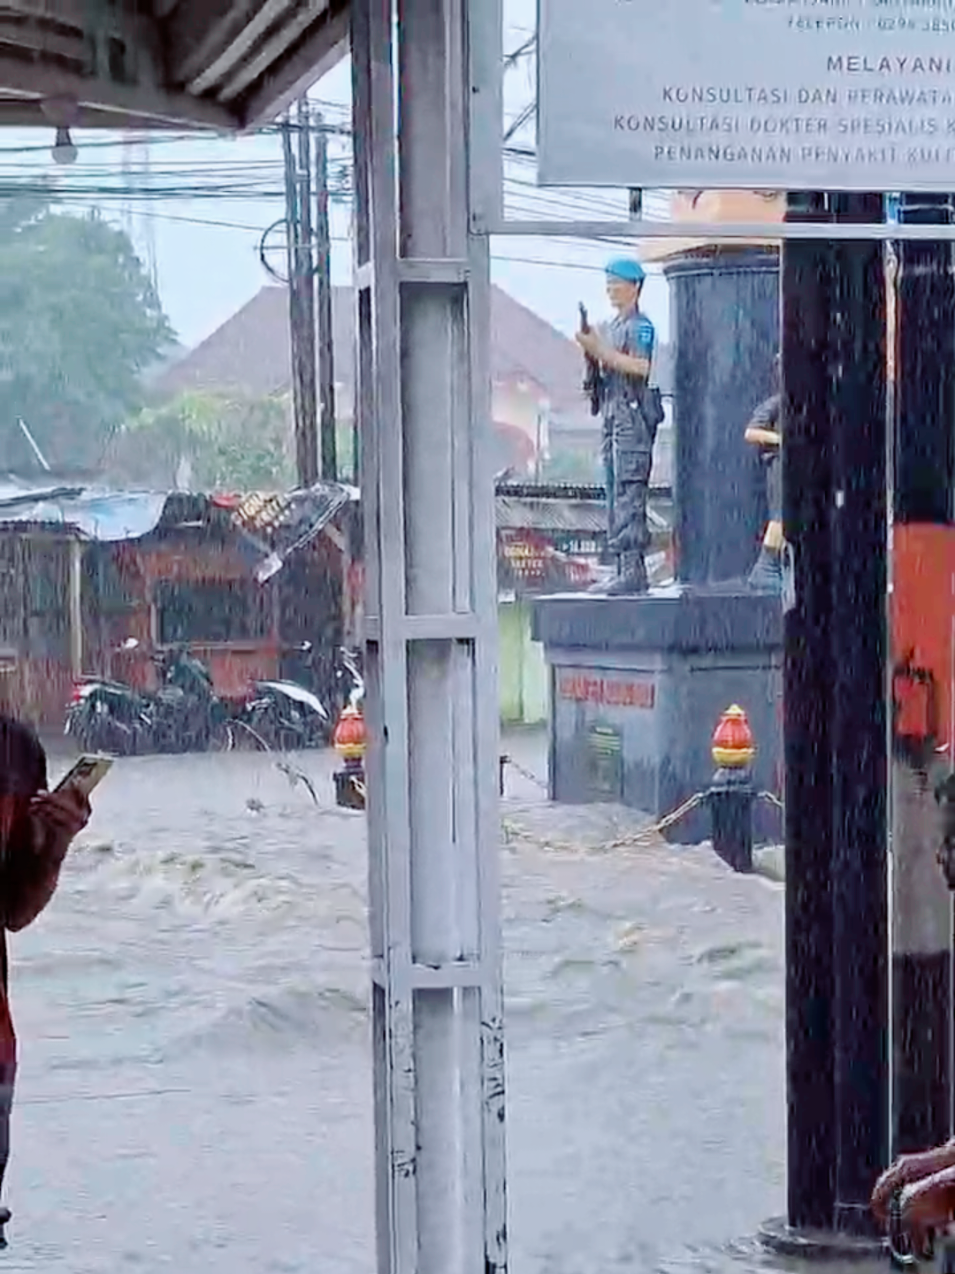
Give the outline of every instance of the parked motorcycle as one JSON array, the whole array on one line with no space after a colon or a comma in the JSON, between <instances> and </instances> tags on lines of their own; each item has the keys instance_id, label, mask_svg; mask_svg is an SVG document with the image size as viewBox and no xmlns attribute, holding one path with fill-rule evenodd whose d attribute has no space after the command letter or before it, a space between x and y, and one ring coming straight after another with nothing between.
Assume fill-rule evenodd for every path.
<instances>
[{"instance_id":1,"label":"parked motorcycle","mask_svg":"<svg viewBox=\"0 0 955 1274\"><path fill-rule=\"evenodd\" d=\"M336 671L339 682L342 688L342 697L341 708L348 706L355 709L360 709L364 699L365 689L360 652L342 648L339 655L339 663Z\"/></svg>"},{"instance_id":2,"label":"parked motorcycle","mask_svg":"<svg viewBox=\"0 0 955 1274\"><path fill-rule=\"evenodd\" d=\"M201 751L229 751L235 745L231 712L215 692L211 676L206 666L182 647L174 647L155 656L160 678L160 688L152 698L152 744L155 751L171 753Z\"/></svg>"},{"instance_id":3,"label":"parked motorcycle","mask_svg":"<svg viewBox=\"0 0 955 1274\"><path fill-rule=\"evenodd\" d=\"M64 732L73 737L83 750L126 756L155 752L178 752L232 749L234 738L229 711L215 693L207 668L181 647L154 656L159 667L160 689L153 694L143 693L123 683L104 678L86 677L75 684ZM127 653L138 648L137 639L130 639L118 649Z\"/></svg>"},{"instance_id":4,"label":"parked motorcycle","mask_svg":"<svg viewBox=\"0 0 955 1274\"><path fill-rule=\"evenodd\" d=\"M147 698L123 683L88 676L75 684L65 723L65 734L72 737L83 751L122 756L132 756L148 751L152 728L152 706Z\"/></svg>"},{"instance_id":5,"label":"parked motorcycle","mask_svg":"<svg viewBox=\"0 0 955 1274\"><path fill-rule=\"evenodd\" d=\"M317 694L299 683L288 679L256 680L252 685L248 698L240 710L235 723L262 746L281 751L295 751L322 746L327 742L333 723L327 708ZM294 648L296 653L311 654L313 645L307 642Z\"/></svg>"}]
</instances>

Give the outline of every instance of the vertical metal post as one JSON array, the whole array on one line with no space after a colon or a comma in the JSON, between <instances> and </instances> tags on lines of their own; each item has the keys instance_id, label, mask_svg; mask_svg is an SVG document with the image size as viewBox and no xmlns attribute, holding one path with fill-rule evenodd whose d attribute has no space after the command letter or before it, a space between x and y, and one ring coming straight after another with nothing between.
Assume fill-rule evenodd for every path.
<instances>
[{"instance_id":1,"label":"vertical metal post","mask_svg":"<svg viewBox=\"0 0 955 1274\"><path fill-rule=\"evenodd\" d=\"M359 397L366 568L367 765L376 1133L378 1263L380 1274L502 1274L506 1267L503 1034L497 893L497 805L496 634L489 401L489 259L469 194L472 102L485 88L469 40L467 0L399 0L355 0L352 21L356 162Z\"/></svg>"},{"instance_id":2,"label":"vertical metal post","mask_svg":"<svg viewBox=\"0 0 955 1274\"><path fill-rule=\"evenodd\" d=\"M868 1199L888 1156L888 890L887 886L886 569L887 565L885 267L882 243L842 241L834 245L830 322L834 372L832 405L832 599L829 656L834 673L833 714L833 807L832 880L834 995L834 1070L836 1109L837 1165L834 1224L837 1231L866 1235L874 1230ZM841 221L874 222L882 219L882 195L834 196L836 216Z\"/></svg>"},{"instance_id":3,"label":"vertical metal post","mask_svg":"<svg viewBox=\"0 0 955 1274\"><path fill-rule=\"evenodd\" d=\"M829 429L829 314L833 247L822 241L789 242L782 246L783 475L785 536L793 551L795 606L787 613L785 626L786 894L786 1001L788 1148L787 1154L788 1224L794 1230L828 1230L832 1223L835 1197L836 1123L831 1010L834 992L830 882L832 841L832 745L829 730L833 692L829 625L832 607L830 510L831 456ZM787 220L828 220L825 195L789 196Z\"/></svg>"},{"instance_id":4,"label":"vertical metal post","mask_svg":"<svg viewBox=\"0 0 955 1274\"><path fill-rule=\"evenodd\" d=\"M77 539L69 541L69 559L68 592L70 658L71 674L75 681L83 675L83 629L82 594L83 542Z\"/></svg>"},{"instance_id":5,"label":"vertical metal post","mask_svg":"<svg viewBox=\"0 0 955 1274\"><path fill-rule=\"evenodd\" d=\"M334 355L333 305L332 301L327 138L321 114L317 114L315 122L315 265L320 415L319 427L322 479L333 482L338 480Z\"/></svg>"},{"instance_id":6,"label":"vertical metal post","mask_svg":"<svg viewBox=\"0 0 955 1274\"><path fill-rule=\"evenodd\" d=\"M288 281L290 360L294 435L296 442L297 480L304 485L303 464L300 441L305 435L302 372L301 342L302 322L301 292L299 282L301 227L298 207L299 195L296 160L293 144L291 118L286 116L281 123L285 198L286 248L286 265Z\"/></svg>"},{"instance_id":7,"label":"vertical metal post","mask_svg":"<svg viewBox=\"0 0 955 1274\"><path fill-rule=\"evenodd\" d=\"M947 682L947 666L920 669L928 680L922 687L941 719L926 722L923 736L910 735L910 723L901 720L893 738L892 946L893 1064L893 1154L906 1153L941 1143L952 1133L952 902L936 858L939 833L931 772L939 739L932 725L948 733L948 706L935 700L933 690ZM898 246L894 515L896 543L900 543L910 526L951 526L955 459L955 284L951 243L899 242ZM919 580L896 579L894 604L902 623L892 655L893 666L910 675L909 663L928 663L929 649L909 661L908 638L921 636L918 617L924 613ZM951 224L951 196L911 194L902 196L899 219L909 224ZM949 591L948 561L937 561L929 569L938 576L930 582L941 592Z\"/></svg>"},{"instance_id":8,"label":"vertical metal post","mask_svg":"<svg viewBox=\"0 0 955 1274\"><path fill-rule=\"evenodd\" d=\"M299 236L295 278L299 294L300 320L299 345L301 369L302 410L296 448L299 483L304 486L312 486L318 480L318 439L316 319L315 292L315 263L312 218L312 159L309 105L307 98L301 98L297 105L296 119L298 131L297 210Z\"/></svg>"}]
</instances>

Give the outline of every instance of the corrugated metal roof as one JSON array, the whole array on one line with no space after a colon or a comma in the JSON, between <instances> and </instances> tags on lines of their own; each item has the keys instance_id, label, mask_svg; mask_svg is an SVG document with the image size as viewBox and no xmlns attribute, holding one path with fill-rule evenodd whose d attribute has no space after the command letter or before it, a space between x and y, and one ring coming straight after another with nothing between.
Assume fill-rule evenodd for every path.
<instances>
[{"instance_id":1,"label":"corrugated metal roof","mask_svg":"<svg viewBox=\"0 0 955 1274\"><path fill-rule=\"evenodd\" d=\"M57 527L83 538L110 542L141 538L156 528L161 518L167 498L166 494L145 492L117 492L89 487L32 483L9 477L0 481L0 526L23 525Z\"/></svg>"},{"instance_id":2,"label":"corrugated metal roof","mask_svg":"<svg viewBox=\"0 0 955 1274\"><path fill-rule=\"evenodd\" d=\"M538 497L530 485L516 488L519 494L512 494L506 489L499 488L496 498L496 524L498 530L533 530L552 533L575 533L583 535L603 534L607 528L607 512L603 488L569 487L567 497L553 494L559 488L549 487L541 489L548 493ZM648 509L648 521L652 534L662 534L670 529L668 520L651 505Z\"/></svg>"},{"instance_id":3,"label":"corrugated metal roof","mask_svg":"<svg viewBox=\"0 0 955 1274\"><path fill-rule=\"evenodd\" d=\"M91 486L33 482L10 477L0 480L0 527L31 526L57 528L85 539L107 542L141 539L159 528L224 519L254 538L262 547L288 553L314 537L346 503L358 498L355 489L340 484L318 483L314 488L282 494L212 495L181 493L115 491Z\"/></svg>"}]
</instances>

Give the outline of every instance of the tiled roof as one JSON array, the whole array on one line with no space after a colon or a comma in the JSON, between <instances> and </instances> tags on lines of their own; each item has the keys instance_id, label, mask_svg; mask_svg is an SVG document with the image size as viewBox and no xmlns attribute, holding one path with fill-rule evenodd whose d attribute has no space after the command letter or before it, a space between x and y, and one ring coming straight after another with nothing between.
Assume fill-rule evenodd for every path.
<instances>
[{"instance_id":1,"label":"tiled roof","mask_svg":"<svg viewBox=\"0 0 955 1274\"><path fill-rule=\"evenodd\" d=\"M290 385L290 345L287 289L277 286L266 286L205 340L164 370L153 382L154 392L170 396L184 391L207 390L241 390L252 395L263 396L286 391ZM333 342L336 358L335 379L351 386L354 381L353 358L353 295L350 289L335 288L333 292Z\"/></svg>"},{"instance_id":2,"label":"tiled roof","mask_svg":"<svg viewBox=\"0 0 955 1274\"><path fill-rule=\"evenodd\" d=\"M285 391L290 385L290 351L287 290L282 286L266 286L213 334L155 378L154 390L164 396L188 390L240 390L260 396ZM549 398L554 414L568 424L596 428L581 392L581 360L576 344L495 285L491 305L492 376L496 384L528 381ZM336 382L345 388L341 407L346 415L354 396L355 366L354 345L355 321L353 289L333 288L333 338ZM668 354L661 348L661 367L668 366Z\"/></svg>"}]
</instances>

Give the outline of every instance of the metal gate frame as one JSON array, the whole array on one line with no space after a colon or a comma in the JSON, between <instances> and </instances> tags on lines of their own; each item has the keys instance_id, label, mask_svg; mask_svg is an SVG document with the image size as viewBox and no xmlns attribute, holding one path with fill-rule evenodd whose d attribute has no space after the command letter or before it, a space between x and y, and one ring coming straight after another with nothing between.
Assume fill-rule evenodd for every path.
<instances>
[{"instance_id":1,"label":"metal gate frame","mask_svg":"<svg viewBox=\"0 0 955 1274\"><path fill-rule=\"evenodd\" d=\"M504 1050L499 909L497 770L497 633L490 404L489 242L491 235L704 240L934 240L955 238L955 227L818 221L775 224L514 220L503 216L502 0L352 0L359 421L366 555L364 636L367 644L369 887L372 968L378 1259L379 1274L503 1274L507 1267Z\"/></svg>"},{"instance_id":2,"label":"metal gate frame","mask_svg":"<svg viewBox=\"0 0 955 1274\"><path fill-rule=\"evenodd\" d=\"M503 1274L507 1267L504 1153L504 1048L498 907L497 702L495 540L491 453L488 223L499 216L491 201L501 181L477 179L487 165L471 163L474 146L499 145L500 65L487 57L502 26L499 0L447 0L353 0L352 34L357 224L358 393L366 555L364 638L367 644L369 887L372 968L378 1266L382 1274Z\"/></svg>"}]
</instances>

